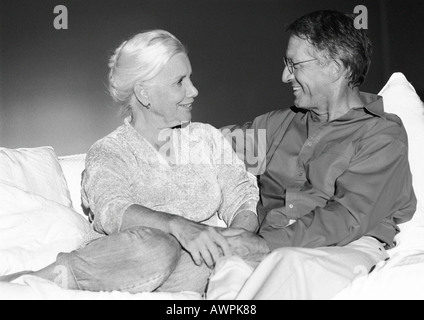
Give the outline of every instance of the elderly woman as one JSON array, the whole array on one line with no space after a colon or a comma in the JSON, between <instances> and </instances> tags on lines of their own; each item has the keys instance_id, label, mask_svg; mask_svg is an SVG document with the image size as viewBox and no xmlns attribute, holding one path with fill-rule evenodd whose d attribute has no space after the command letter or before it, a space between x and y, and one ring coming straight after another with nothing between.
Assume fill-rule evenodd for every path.
<instances>
[{"instance_id":1,"label":"elderly woman","mask_svg":"<svg viewBox=\"0 0 424 320\"><path fill-rule=\"evenodd\" d=\"M247 173L244 166L218 130L209 125L190 122L194 100L198 93L191 80L192 69L184 46L169 32L156 30L139 34L122 44L110 59L110 94L121 106L122 112L129 114L122 126L112 133L94 144L87 154L86 168L83 178L83 202L89 210L93 227L92 238L86 245L71 253L60 253L55 264L32 274L40 277L53 280L57 275L54 271L57 266L66 266L68 271L67 288L94 291L125 291L133 293L159 290L172 292L181 291L191 291L204 292L213 267L219 258L233 254L226 239L220 232L221 220L228 227L256 231L258 227L256 209L258 190L254 178Z\"/></svg>"}]
</instances>

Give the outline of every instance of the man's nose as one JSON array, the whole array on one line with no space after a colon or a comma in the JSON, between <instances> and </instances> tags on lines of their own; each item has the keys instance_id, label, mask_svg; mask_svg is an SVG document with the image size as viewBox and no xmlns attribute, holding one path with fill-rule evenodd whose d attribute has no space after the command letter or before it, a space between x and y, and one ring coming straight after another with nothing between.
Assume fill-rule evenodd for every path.
<instances>
[{"instance_id":1,"label":"man's nose","mask_svg":"<svg viewBox=\"0 0 424 320\"><path fill-rule=\"evenodd\" d=\"M289 71L287 66L285 66L282 77L282 81L285 83L287 83L291 82L294 78L293 74L290 72Z\"/></svg>"}]
</instances>

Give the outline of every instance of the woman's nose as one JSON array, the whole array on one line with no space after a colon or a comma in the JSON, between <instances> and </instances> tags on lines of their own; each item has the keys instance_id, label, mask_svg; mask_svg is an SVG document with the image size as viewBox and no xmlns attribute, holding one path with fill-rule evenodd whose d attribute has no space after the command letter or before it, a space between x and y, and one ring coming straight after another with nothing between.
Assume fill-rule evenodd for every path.
<instances>
[{"instance_id":1,"label":"woman's nose","mask_svg":"<svg viewBox=\"0 0 424 320\"><path fill-rule=\"evenodd\" d=\"M197 97L199 93L197 89L191 81L190 80L188 91L188 97L193 98Z\"/></svg>"}]
</instances>

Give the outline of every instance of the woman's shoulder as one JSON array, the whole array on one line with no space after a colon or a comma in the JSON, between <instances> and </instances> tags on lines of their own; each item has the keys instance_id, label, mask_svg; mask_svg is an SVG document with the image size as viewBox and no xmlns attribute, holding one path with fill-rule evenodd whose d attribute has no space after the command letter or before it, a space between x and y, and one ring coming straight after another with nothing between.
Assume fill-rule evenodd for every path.
<instances>
[{"instance_id":1,"label":"woman's shoulder","mask_svg":"<svg viewBox=\"0 0 424 320\"><path fill-rule=\"evenodd\" d=\"M192 133L201 134L208 136L222 135L221 131L217 128L210 124L206 123L196 122L194 122L190 124L190 130Z\"/></svg>"},{"instance_id":2,"label":"woman's shoulder","mask_svg":"<svg viewBox=\"0 0 424 320\"><path fill-rule=\"evenodd\" d=\"M200 139L210 144L214 145L218 143L221 144L225 139L224 135L223 135L221 130L208 123L195 122L190 124L190 133L191 137L195 140L199 140Z\"/></svg>"},{"instance_id":3,"label":"woman's shoulder","mask_svg":"<svg viewBox=\"0 0 424 320\"><path fill-rule=\"evenodd\" d=\"M218 152L222 151L222 147L228 144L228 142L220 129L217 128L210 124L197 122L190 125L190 139L193 141L202 141L204 146L205 146L214 152Z\"/></svg>"},{"instance_id":4,"label":"woman's shoulder","mask_svg":"<svg viewBox=\"0 0 424 320\"><path fill-rule=\"evenodd\" d=\"M109 134L98 140L92 144L87 153L87 158L90 158L101 155L103 156L121 154L123 149L125 148L125 140L123 137L124 125L119 127Z\"/></svg>"}]
</instances>

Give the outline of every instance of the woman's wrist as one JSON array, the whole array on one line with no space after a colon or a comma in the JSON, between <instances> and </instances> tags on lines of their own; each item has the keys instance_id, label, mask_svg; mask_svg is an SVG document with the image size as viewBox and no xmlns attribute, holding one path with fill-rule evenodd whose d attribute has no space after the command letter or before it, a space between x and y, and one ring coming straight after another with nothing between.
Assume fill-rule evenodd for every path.
<instances>
[{"instance_id":1,"label":"woman's wrist","mask_svg":"<svg viewBox=\"0 0 424 320\"><path fill-rule=\"evenodd\" d=\"M244 210L237 213L230 226L231 228L235 228L242 229L252 232L257 232L259 228L259 223L258 218L256 213L250 210Z\"/></svg>"},{"instance_id":2,"label":"woman's wrist","mask_svg":"<svg viewBox=\"0 0 424 320\"><path fill-rule=\"evenodd\" d=\"M169 234L176 230L178 223L178 219L180 217L167 213L153 210L149 208L140 205L134 204L127 209L123 216L121 228L121 232L122 231L129 228L136 227L141 227L152 228L157 229Z\"/></svg>"},{"instance_id":3,"label":"woman's wrist","mask_svg":"<svg viewBox=\"0 0 424 320\"><path fill-rule=\"evenodd\" d=\"M181 225L181 219L185 219L179 216L169 214L165 220L164 224L166 229L166 232L170 234L175 236L180 228L179 226Z\"/></svg>"}]
</instances>

